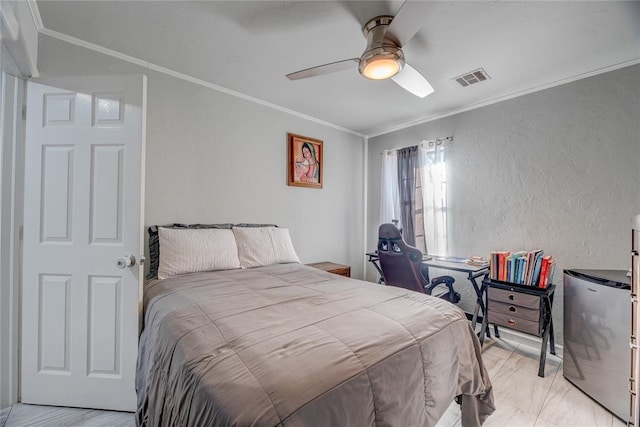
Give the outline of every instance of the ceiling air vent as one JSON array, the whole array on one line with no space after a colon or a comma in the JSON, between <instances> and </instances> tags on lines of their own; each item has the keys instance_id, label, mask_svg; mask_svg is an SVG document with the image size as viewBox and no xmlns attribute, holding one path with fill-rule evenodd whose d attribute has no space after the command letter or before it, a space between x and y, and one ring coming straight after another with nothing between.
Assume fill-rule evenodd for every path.
<instances>
[{"instance_id":1,"label":"ceiling air vent","mask_svg":"<svg viewBox=\"0 0 640 427\"><path fill-rule=\"evenodd\" d=\"M490 78L484 69L480 68L475 70L455 78L453 79L456 81L463 87L464 87L481 82Z\"/></svg>"}]
</instances>

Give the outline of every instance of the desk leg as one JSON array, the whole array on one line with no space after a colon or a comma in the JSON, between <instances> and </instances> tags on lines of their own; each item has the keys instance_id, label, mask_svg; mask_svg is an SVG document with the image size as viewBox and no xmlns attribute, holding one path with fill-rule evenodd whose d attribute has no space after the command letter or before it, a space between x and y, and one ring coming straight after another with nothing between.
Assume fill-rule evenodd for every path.
<instances>
[{"instance_id":1,"label":"desk leg","mask_svg":"<svg viewBox=\"0 0 640 427\"><path fill-rule=\"evenodd\" d=\"M496 338L500 338L499 329L498 331L498 327L495 323L494 325L494 334Z\"/></svg>"},{"instance_id":2,"label":"desk leg","mask_svg":"<svg viewBox=\"0 0 640 427\"><path fill-rule=\"evenodd\" d=\"M543 335L543 340L541 348L541 352L539 365L539 369L538 376L544 378L544 373L546 360L546 356L549 334L549 327L547 324L547 327L544 332Z\"/></svg>"},{"instance_id":3,"label":"desk leg","mask_svg":"<svg viewBox=\"0 0 640 427\"><path fill-rule=\"evenodd\" d=\"M538 376L545 378L544 377L544 372L546 360L547 346L550 345L551 354L555 354L555 344L552 315L551 311L553 299L553 294L550 296L544 297L543 302L546 307L546 311L543 326L543 340L541 348L540 364Z\"/></svg>"},{"instance_id":4,"label":"desk leg","mask_svg":"<svg viewBox=\"0 0 640 427\"><path fill-rule=\"evenodd\" d=\"M480 312L483 317L481 336L481 342L482 344L485 332L489 339L491 335L487 317L486 308L483 297L486 295L486 287L484 283L479 287L477 283L476 278L483 275L487 277L489 273L484 273L475 276L471 273L468 274L468 279L472 284L477 296L476 305L474 309L474 313L472 321L472 326L475 332L475 326L477 322L477 317Z\"/></svg>"},{"instance_id":5,"label":"desk leg","mask_svg":"<svg viewBox=\"0 0 640 427\"><path fill-rule=\"evenodd\" d=\"M553 324L553 320L551 318L550 323L550 328L549 326L550 332L550 350L551 354L556 355L555 345L554 332Z\"/></svg>"},{"instance_id":6,"label":"desk leg","mask_svg":"<svg viewBox=\"0 0 640 427\"><path fill-rule=\"evenodd\" d=\"M554 355L556 355L555 345L554 332L553 324L553 320L551 318L549 327L550 331L550 353Z\"/></svg>"},{"instance_id":7,"label":"desk leg","mask_svg":"<svg viewBox=\"0 0 640 427\"><path fill-rule=\"evenodd\" d=\"M555 338L553 322L552 314L552 310L554 293L553 292L549 298L548 304L549 322L550 345L550 350L551 354L556 355L555 344Z\"/></svg>"},{"instance_id":8,"label":"desk leg","mask_svg":"<svg viewBox=\"0 0 640 427\"><path fill-rule=\"evenodd\" d=\"M378 279L377 283L380 284L384 283L384 278L382 270L377 259L373 259L369 256L368 262L370 262L374 267L377 271L379 275L379 279Z\"/></svg>"},{"instance_id":9,"label":"desk leg","mask_svg":"<svg viewBox=\"0 0 640 427\"><path fill-rule=\"evenodd\" d=\"M483 316L479 338L479 340L482 347L484 341L485 331L486 330L488 329L488 318L485 314L485 316Z\"/></svg>"},{"instance_id":10,"label":"desk leg","mask_svg":"<svg viewBox=\"0 0 640 427\"><path fill-rule=\"evenodd\" d=\"M551 321L549 320L546 325L542 337L542 348L540 351L540 369L538 369L538 376L544 378L544 366L547 360L547 346L549 343L549 333L551 329ZM555 354L555 347L554 349L552 354ZM553 338L551 338L551 339L553 343Z\"/></svg>"},{"instance_id":11,"label":"desk leg","mask_svg":"<svg viewBox=\"0 0 640 427\"><path fill-rule=\"evenodd\" d=\"M476 302L472 319L472 329L475 331L480 306L479 306L478 302Z\"/></svg>"}]
</instances>

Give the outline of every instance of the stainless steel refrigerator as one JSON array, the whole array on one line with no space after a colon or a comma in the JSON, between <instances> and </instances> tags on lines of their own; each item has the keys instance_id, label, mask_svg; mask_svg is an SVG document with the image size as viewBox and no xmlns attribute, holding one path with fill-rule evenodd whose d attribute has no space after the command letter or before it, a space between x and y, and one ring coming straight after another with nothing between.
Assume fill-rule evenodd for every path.
<instances>
[{"instance_id":1,"label":"stainless steel refrigerator","mask_svg":"<svg viewBox=\"0 0 640 427\"><path fill-rule=\"evenodd\" d=\"M630 416L629 395L629 382L631 359L629 340L631 333L630 286L631 281L627 274L627 270L564 270L564 338L563 373L564 377L618 417L627 422Z\"/></svg>"},{"instance_id":2,"label":"stainless steel refrigerator","mask_svg":"<svg viewBox=\"0 0 640 427\"><path fill-rule=\"evenodd\" d=\"M636 427L640 425L640 399L638 395L638 383L640 380L640 359L638 346L639 344L638 335L639 331L640 307L639 299L640 285L640 214L632 219L632 275L631 298L632 304L631 316L632 314L630 347L631 347L631 371L629 383L630 399L630 417L628 425Z\"/></svg>"}]
</instances>

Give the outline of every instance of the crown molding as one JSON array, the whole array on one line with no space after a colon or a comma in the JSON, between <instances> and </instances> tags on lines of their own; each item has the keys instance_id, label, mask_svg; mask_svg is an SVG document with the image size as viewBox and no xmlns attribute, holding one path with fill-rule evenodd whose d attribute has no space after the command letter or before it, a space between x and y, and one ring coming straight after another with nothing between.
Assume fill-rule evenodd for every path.
<instances>
[{"instance_id":1,"label":"crown molding","mask_svg":"<svg viewBox=\"0 0 640 427\"><path fill-rule=\"evenodd\" d=\"M137 58L45 27L40 15L36 0L27 0L35 26L39 33L134 64L147 69L161 73L232 96L325 126L367 139L373 138L422 124L441 119L515 98L589 77L608 72L640 63L640 58L636 58L559 80L481 102L446 112L398 124L369 133L363 133L334 124L266 101L210 82L164 67Z\"/></svg>"},{"instance_id":2,"label":"crown molding","mask_svg":"<svg viewBox=\"0 0 640 427\"><path fill-rule=\"evenodd\" d=\"M5 0L0 0L0 19L5 23L4 27L9 35L11 40L17 40L19 35L19 24L15 15L12 8L9 6ZM3 37L0 33L0 39Z\"/></svg>"},{"instance_id":3,"label":"crown molding","mask_svg":"<svg viewBox=\"0 0 640 427\"><path fill-rule=\"evenodd\" d=\"M0 26L2 30L0 35L0 39L2 39L3 51L8 53L11 57L16 66L16 73L21 76L37 77L39 74L37 67L37 43L38 31L34 22L28 18L33 16L26 2L13 2L12 6L8 0L0 0Z\"/></svg>"},{"instance_id":4,"label":"crown molding","mask_svg":"<svg viewBox=\"0 0 640 427\"><path fill-rule=\"evenodd\" d=\"M33 21L38 32L41 32L44 28L43 22L40 14L38 6L36 0L27 0L27 4L29 8Z\"/></svg>"},{"instance_id":5,"label":"crown molding","mask_svg":"<svg viewBox=\"0 0 640 427\"><path fill-rule=\"evenodd\" d=\"M111 49L44 27L40 31L41 34L75 45L134 64L138 66L207 88L232 96L263 106L294 116L328 127L361 137L366 135L350 129L289 109L243 93L185 74Z\"/></svg>"},{"instance_id":6,"label":"crown molding","mask_svg":"<svg viewBox=\"0 0 640 427\"><path fill-rule=\"evenodd\" d=\"M47 36L94 51L161 73L232 96L270 108L312 122L364 138L364 134L290 109L215 84L171 69L154 64L132 56L65 34L45 27L42 20L36 0L26 0L34 23L38 32Z\"/></svg>"},{"instance_id":7,"label":"crown molding","mask_svg":"<svg viewBox=\"0 0 640 427\"><path fill-rule=\"evenodd\" d=\"M391 133L418 125L448 117L508 100L554 87L566 84L575 81L634 65L640 64L640 58L635 58L630 60L576 75L549 83L537 86L510 94L449 111L445 113L431 116L399 124L377 132L367 135L368 139Z\"/></svg>"}]
</instances>

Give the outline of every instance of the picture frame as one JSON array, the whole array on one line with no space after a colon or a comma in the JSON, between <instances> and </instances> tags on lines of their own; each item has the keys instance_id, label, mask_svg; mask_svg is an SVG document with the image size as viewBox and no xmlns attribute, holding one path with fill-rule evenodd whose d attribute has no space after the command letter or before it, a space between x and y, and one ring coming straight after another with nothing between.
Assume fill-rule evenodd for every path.
<instances>
[{"instance_id":1,"label":"picture frame","mask_svg":"<svg viewBox=\"0 0 640 427\"><path fill-rule=\"evenodd\" d=\"M323 185L323 141L318 139L308 137L291 133L287 133L287 153L288 151L287 174L288 178L287 183L290 186L304 187L321 189Z\"/></svg>"}]
</instances>

